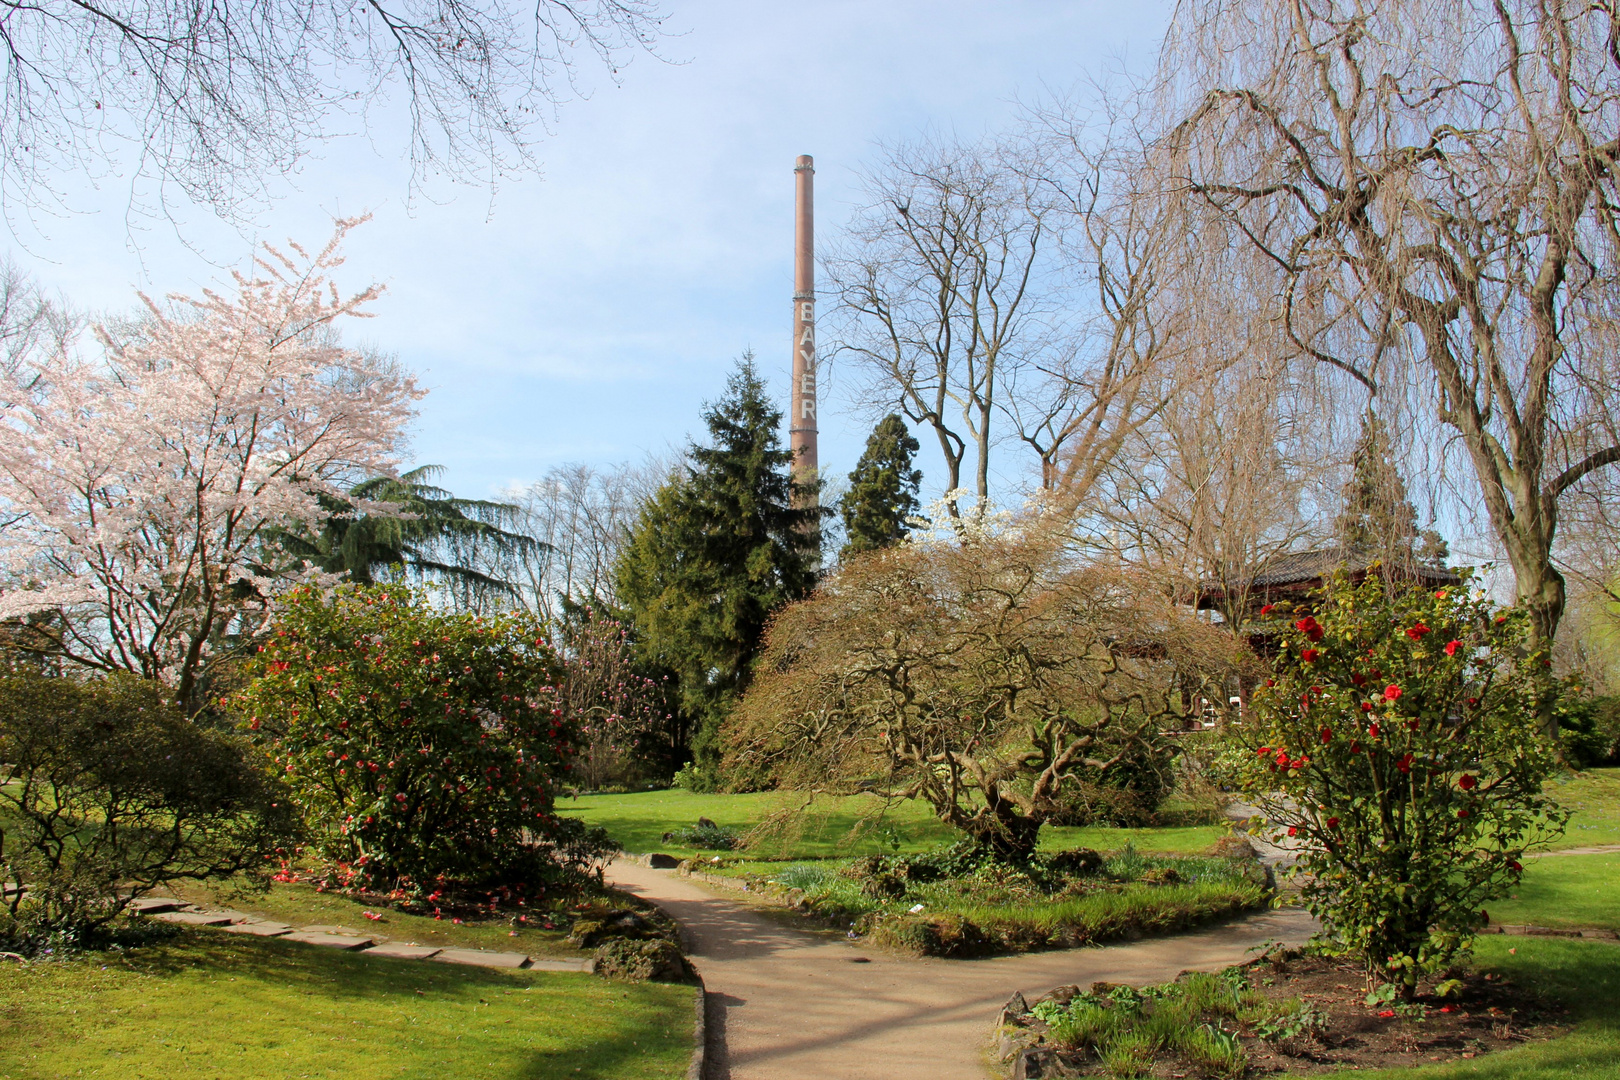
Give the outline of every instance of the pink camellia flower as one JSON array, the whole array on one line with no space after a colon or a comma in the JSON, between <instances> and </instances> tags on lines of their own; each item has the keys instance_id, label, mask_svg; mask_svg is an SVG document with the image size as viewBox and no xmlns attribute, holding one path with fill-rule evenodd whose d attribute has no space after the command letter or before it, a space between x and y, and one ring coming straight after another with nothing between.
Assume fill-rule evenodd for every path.
<instances>
[{"instance_id":1,"label":"pink camellia flower","mask_svg":"<svg viewBox=\"0 0 1620 1080\"><path fill-rule=\"evenodd\" d=\"M1451 656L1455 656L1460 646L1460 642L1454 639L1448 642L1444 648L1446 655Z\"/></svg>"},{"instance_id":2,"label":"pink camellia flower","mask_svg":"<svg viewBox=\"0 0 1620 1080\"><path fill-rule=\"evenodd\" d=\"M1412 640L1417 641L1421 640L1425 635L1431 632L1432 629L1420 622L1405 631L1406 635Z\"/></svg>"},{"instance_id":3,"label":"pink camellia flower","mask_svg":"<svg viewBox=\"0 0 1620 1080\"><path fill-rule=\"evenodd\" d=\"M1398 685L1390 684L1384 690L1384 698L1389 701L1394 701L1399 699L1402 695L1403 691Z\"/></svg>"}]
</instances>

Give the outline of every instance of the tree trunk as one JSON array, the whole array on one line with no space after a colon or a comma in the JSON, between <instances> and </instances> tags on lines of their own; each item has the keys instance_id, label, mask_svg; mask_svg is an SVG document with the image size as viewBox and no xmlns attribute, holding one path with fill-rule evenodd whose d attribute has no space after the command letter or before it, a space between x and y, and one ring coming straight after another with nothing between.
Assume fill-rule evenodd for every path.
<instances>
[{"instance_id":1,"label":"tree trunk","mask_svg":"<svg viewBox=\"0 0 1620 1080\"><path fill-rule=\"evenodd\" d=\"M968 823L967 831L976 843L990 850L999 861L1016 865L1027 864L1034 855L1039 831L1045 818L1021 813L1007 800L996 800L993 808L981 812Z\"/></svg>"}]
</instances>

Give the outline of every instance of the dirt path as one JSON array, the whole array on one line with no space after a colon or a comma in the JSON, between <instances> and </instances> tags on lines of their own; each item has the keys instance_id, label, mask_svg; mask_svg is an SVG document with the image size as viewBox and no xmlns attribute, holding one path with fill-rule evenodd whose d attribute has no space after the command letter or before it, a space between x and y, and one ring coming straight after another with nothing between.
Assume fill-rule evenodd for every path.
<instances>
[{"instance_id":1,"label":"dirt path","mask_svg":"<svg viewBox=\"0 0 1620 1080\"><path fill-rule=\"evenodd\" d=\"M1033 997L1057 985L1105 980L1141 984L1169 980L1185 969L1216 969L1244 959L1249 947L1270 940L1304 941L1316 925L1303 911L1268 912L1193 934L1108 947L964 961L895 956L787 927L674 873L620 861L609 868L609 882L660 905L679 922L708 990L709 1080L983 1080L987 1075L986 1040L999 1008L1015 989Z\"/></svg>"}]
</instances>

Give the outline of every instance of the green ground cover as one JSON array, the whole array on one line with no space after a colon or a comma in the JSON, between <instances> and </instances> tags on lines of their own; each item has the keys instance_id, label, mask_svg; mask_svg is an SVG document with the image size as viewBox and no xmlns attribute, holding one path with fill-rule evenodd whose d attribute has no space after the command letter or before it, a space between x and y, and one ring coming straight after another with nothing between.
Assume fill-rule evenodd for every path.
<instances>
[{"instance_id":1,"label":"green ground cover","mask_svg":"<svg viewBox=\"0 0 1620 1080\"><path fill-rule=\"evenodd\" d=\"M1527 860L1525 873L1512 898L1494 901L1488 909L1492 920L1499 923L1516 924L1524 923L1550 927L1589 927L1620 929L1620 854L1556 856Z\"/></svg>"},{"instance_id":2,"label":"green ground cover","mask_svg":"<svg viewBox=\"0 0 1620 1080\"><path fill-rule=\"evenodd\" d=\"M891 804L879 819L872 816L883 806L875 795L817 799L801 814L794 814L794 831L779 837L765 837L748 849L750 855L768 858L818 858L885 853L917 853L954 842L961 834L937 820L924 802L904 801ZM775 792L722 795L696 794L679 789L612 795L587 795L559 802L558 812L576 814L592 824L602 826L631 853L663 852L682 857L714 853L663 841L661 835L706 817L720 825L747 832L773 814L804 806L804 797ZM1227 832L1223 825L1150 829L1121 829L1090 827L1046 827L1041 830L1041 849L1058 850L1082 846L1111 851L1133 844L1140 851L1199 853Z\"/></svg>"},{"instance_id":3,"label":"green ground cover","mask_svg":"<svg viewBox=\"0 0 1620 1080\"><path fill-rule=\"evenodd\" d=\"M446 914L441 917L411 914L378 904L370 904L333 892L317 892L313 886L300 883L275 883L267 893L234 890L229 887L182 886L173 890L174 895L189 902L234 910L297 926L334 925L396 941L435 946L522 952L536 956L583 957L591 954L573 949L564 942L572 922L571 911L537 911L521 918L510 912L487 918ZM381 917L375 920L365 917L368 911Z\"/></svg>"},{"instance_id":4,"label":"green ground cover","mask_svg":"<svg viewBox=\"0 0 1620 1080\"><path fill-rule=\"evenodd\" d=\"M615 983L584 975L484 969L356 955L282 942L192 930L166 943L122 953L91 953L57 963L0 964L0 1080L50 1080L70 1076L165 1080L252 1080L280 1076L362 1080L435 1080L448 1076L477 1080L671 1079L683 1075L691 1052L693 986Z\"/></svg>"}]
</instances>

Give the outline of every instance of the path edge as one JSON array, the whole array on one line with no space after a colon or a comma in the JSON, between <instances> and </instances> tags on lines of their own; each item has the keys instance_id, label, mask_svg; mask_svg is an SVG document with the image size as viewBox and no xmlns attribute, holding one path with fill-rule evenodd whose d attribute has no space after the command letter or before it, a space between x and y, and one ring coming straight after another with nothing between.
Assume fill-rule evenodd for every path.
<instances>
[{"instance_id":1,"label":"path edge","mask_svg":"<svg viewBox=\"0 0 1620 1080\"><path fill-rule=\"evenodd\" d=\"M706 1011L707 992L704 980L694 967L692 971L697 983L697 991L695 998L694 1047L686 1075L687 1080L705 1080L707 1053L707 1034Z\"/></svg>"}]
</instances>

